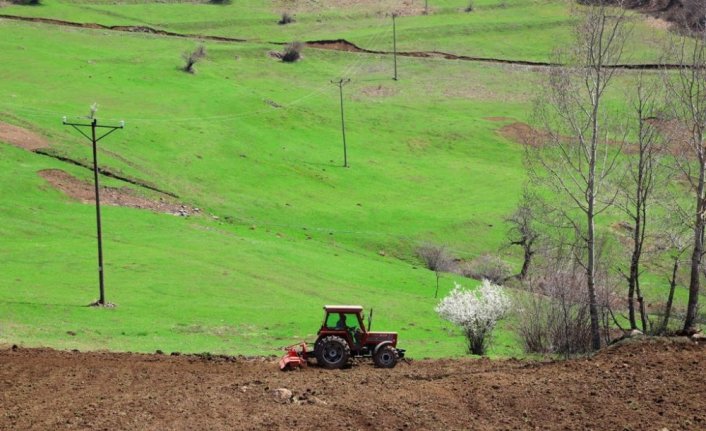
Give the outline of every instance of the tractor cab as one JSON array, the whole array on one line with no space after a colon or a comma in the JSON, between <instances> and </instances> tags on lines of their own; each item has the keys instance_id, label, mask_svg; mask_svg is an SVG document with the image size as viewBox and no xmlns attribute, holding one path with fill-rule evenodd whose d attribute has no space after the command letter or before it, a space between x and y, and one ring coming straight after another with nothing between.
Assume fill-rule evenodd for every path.
<instances>
[{"instance_id":1,"label":"tractor cab","mask_svg":"<svg viewBox=\"0 0 706 431\"><path fill-rule=\"evenodd\" d=\"M351 350L359 350L363 336L366 332L363 308L359 306L325 306L324 320L319 331L319 336L323 333L330 334L335 334L340 336L347 340L353 349Z\"/></svg>"}]
</instances>

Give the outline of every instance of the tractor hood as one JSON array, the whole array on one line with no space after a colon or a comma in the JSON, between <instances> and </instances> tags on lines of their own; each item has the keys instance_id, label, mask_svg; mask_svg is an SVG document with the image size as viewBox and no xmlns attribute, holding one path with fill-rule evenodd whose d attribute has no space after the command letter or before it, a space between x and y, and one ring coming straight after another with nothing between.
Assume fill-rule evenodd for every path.
<instances>
[{"instance_id":1,"label":"tractor hood","mask_svg":"<svg viewBox=\"0 0 706 431\"><path fill-rule=\"evenodd\" d=\"M373 343L378 344L382 342L389 341L396 345L398 336L397 332L380 332L372 331L368 333L367 340L369 343Z\"/></svg>"}]
</instances>

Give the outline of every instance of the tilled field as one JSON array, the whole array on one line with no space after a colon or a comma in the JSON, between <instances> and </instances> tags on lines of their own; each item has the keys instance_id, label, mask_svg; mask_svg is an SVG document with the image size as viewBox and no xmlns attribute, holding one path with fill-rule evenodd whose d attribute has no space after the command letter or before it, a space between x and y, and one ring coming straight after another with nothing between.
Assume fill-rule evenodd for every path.
<instances>
[{"instance_id":1,"label":"tilled field","mask_svg":"<svg viewBox=\"0 0 706 431\"><path fill-rule=\"evenodd\" d=\"M706 347L688 340L644 340L609 348L592 358L552 362L468 360L433 360L402 363L392 370L377 369L365 362L341 371L327 371L311 367L303 371L280 372L274 360L217 357L65 352L45 349L6 349L0 351L0 430L23 429L162 429L461 429L664 430L706 430Z\"/></svg>"}]
</instances>

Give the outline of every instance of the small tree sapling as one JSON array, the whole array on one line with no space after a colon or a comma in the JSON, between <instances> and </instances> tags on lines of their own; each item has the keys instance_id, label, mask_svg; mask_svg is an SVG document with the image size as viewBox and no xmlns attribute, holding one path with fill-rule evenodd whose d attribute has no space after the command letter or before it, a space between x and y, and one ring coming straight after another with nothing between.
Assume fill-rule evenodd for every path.
<instances>
[{"instance_id":1,"label":"small tree sapling","mask_svg":"<svg viewBox=\"0 0 706 431\"><path fill-rule=\"evenodd\" d=\"M441 301L436 308L436 311L442 319L446 320L460 327L467 339L469 352L478 355L484 355L486 351L491 338L492 332L498 321L506 315L510 307L510 301L502 287L494 284L487 280L483 280L481 286L475 290L469 290L456 283L454 289L445 297Z\"/></svg>"}]
</instances>

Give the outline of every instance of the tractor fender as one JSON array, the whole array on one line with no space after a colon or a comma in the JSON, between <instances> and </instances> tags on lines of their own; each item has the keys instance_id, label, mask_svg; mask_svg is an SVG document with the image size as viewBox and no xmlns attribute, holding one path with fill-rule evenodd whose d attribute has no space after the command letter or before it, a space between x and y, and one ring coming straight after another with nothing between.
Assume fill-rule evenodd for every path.
<instances>
[{"instance_id":1,"label":"tractor fender","mask_svg":"<svg viewBox=\"0 0 706 431\"><path fill-rule=\"evenodd\" d=\"M377 353L381 347L388 345L392 345L393 344L392 341L384 341L376 346L374 350L373 355L377 354Z\"/></svg>"}]
</instances>

